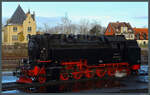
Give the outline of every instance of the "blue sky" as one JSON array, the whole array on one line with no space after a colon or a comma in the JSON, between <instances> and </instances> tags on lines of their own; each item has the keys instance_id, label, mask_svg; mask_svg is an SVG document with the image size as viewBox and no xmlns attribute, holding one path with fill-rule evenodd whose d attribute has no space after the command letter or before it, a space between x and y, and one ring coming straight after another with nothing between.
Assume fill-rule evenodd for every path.
<instances>
[{"instance_id":1,"label":"blue sky","mask_svg":"<svg viewBox=\"0 0 150 95\"><path fill-rule=\"evenodd\" d=\"M61 17L65 15L65 13L67 13L69 18L74 22L75 22L79 23L81 19L86 19L90 21L96 20L96 21L101 23L101 25L106 27L107 26L109 22L114 22L118 21L129 22L132 26L133 27L148 27L148 2L2 2L2 17L6 17L10 18L16 9L19 3L25 12L27 12L29 8L32 14L33 11L35 11L36 17Z\"/></svg>"}]
</instances>

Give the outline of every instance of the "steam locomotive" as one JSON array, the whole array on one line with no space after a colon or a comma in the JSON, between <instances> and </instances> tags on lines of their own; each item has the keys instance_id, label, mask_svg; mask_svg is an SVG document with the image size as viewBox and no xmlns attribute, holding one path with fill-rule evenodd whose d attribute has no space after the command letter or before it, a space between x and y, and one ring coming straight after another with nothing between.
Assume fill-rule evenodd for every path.
<instances>
[{"instance_id":1,"label":"steam locomotive","mask_svg":"<svg viewBox=\"0 0 150 95\"><path fill-rule=\"evenodd\" d=\"M140 67L141 60L140 59L140 49L136 41L134 40L126 40L124 36L120 35L112 36L107 36L103 35L99 36L89 35L80 35L52 34L43 34L41 35L35 35L29 36L28 49L28 58L27 60L23 60L23 66L19 67L16 73L15 73L19 78L20 79L16 82L23 83L31 83L35 81L37 81L40 83L45 83L46 81L55 80L69 80L73 79L78 80L82 78L90 78L97 77L101 78L105 76L107 76L114 77L117 72L119 73L123 72L127 75L129 75L133 72L136 72ZM18 72L19 69L19 74Z\"/></svg>"}]
</instances>

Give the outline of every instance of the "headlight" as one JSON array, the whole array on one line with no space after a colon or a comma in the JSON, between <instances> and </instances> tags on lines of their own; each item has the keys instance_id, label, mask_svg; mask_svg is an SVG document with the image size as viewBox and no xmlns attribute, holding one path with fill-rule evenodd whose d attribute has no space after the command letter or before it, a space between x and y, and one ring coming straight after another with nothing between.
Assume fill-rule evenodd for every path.
<instances>
[{"instance_id":1,"label":"headlight","mask_svg":"<svg viewBox=\"0 0 150 95\"><path fill-rule=\"evenodd\" d=\"M99 63L103 63L103 60L99 60Z\"/></svg>"}]
</instances>

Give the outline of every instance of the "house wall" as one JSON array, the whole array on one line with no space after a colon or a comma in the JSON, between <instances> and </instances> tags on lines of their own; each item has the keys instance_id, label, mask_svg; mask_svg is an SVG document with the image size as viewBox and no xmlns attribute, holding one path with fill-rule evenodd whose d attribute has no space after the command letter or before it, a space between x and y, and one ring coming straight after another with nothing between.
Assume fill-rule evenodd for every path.
<instances>
[{"instance_id":1,"label":"house wall","mask_svg":"<svg viewBox=\"0 0 150 95\"><path fill-rule=\"evenodd\" d=\"M139 45L143 45L148 44L148 40L137 40L137 42Z\"/></svg>"},{"instance_id":2,"label":"house wall","mask_svg":"<svg viewBox=\"0 0 150 95\"><path fill-rule=\"evenodd\" d=\"M121 33L128 32L128 27L122 27L121 28ZM124 29L125 28L125 31L123 31Z\"/></svg>"},{"instance_id":3,"label":"house wall","mask_svg":"<svg viewBox=\"0 0 150 95\"><path fill-rule=\"evenodd\" d=\"M127 33L122 35L125 35L125 38L128 40L134 40L134 37L135 39L134 33Z\"/></svg>"},{"instance_id":4,"label":"house wall","mask_svg":"<svg viewBox=\"0 0 150 95\"><path fill-rule=\"evenodd\" d=\"M114 33L116 32L112 29L111 24L109 24L106 30L105 35L124 35L126 39L134 40L132 39L134 39L134 33L129 33L128 28L129 27L125 27L125 31L124 33L123 28L122 26L120 31L122 32L118 33ZM109 31L110 28L110 33Z\"/></svg>"},{"instance_id":5,"label":"house wall","mask_svg":"<svg viewBox=\"0 0 150 95\"><path fill-rule=\"evenodd\" d=\"M31 14L27 14L27 17L24 21L22 25L9 25L5 26L4 33L4 40L3 44L8 45L12 45L17 42L20 43L27 43L28 42L27 37L28 34L33 35L37 34L36 33L36 22L32 19ZM19 41L19 39L17 40L12 40L12 36L14 35L19 36L17 35L21 32L23 32L24 40L25 41ZM13 31L13 27L17 27L17 31L15 32ZM28 27L31 27L32 28L31 32L28 32Z\"/></svg>"},{"instance_id":6,"label":"house wall","mask_svg":"<svg viewBox=\"0 0 150 95\"><path fill-rule=\"evenodd\" d=\"M27 14L27 17L23 23L23 34L25 38L26 39L22 42L27 43L28 42L27 37L28 34L32 35L36 35L36 22L32 19L31 14ZM28 27L31 27L32 28L30 32L28 31Z\"/></svg>"},{"instance_id":7,"label":"house wall","mask_svg":"<svg viewBox=\"0 0 150 95\"><path fill-rule=\"evenodd\" d=\"M20 41L17 40L12 40L12 36L15 35L16 35L17 37L18 33L22 31L22 25L9 25L7 26L6 27L6 32L5 36L7 40L5 44L10 45L14 44L15 43ZM17 31L15 32L13 31L13 27L17 27Z\"/></svg>"},{"instance_id":8,"label":"house wall","mask_svg":"<svg viewBox=\"0 0 150 95\"><path fill-rule=\"evenodd\" d=\"M2 44L6 43L8 39L7 37L8 37L7 33L8 34L6 30L6 27L4 27L4 32L3 30L4 34L4 42Z\"/></svg>"}]
</instances>

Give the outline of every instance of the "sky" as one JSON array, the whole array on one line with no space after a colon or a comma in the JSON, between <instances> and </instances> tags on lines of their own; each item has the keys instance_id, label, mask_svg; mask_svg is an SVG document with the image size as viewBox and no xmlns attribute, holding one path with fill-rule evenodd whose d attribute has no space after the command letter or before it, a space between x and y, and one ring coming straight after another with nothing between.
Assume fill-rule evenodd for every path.
<instances>
[{"instance_id":1,"label":"sky","mask_svg":"<svg viewBox=\"0 0 150 95\"><path fill-rule=\"evenodd\" d=\"M106 26L110 23L108 22L117 22L115 21L124 22L128 22L130 23L132 27L140 27L138 28L144 27L148 27L148 2L2 2L2 17L5 17L10 18L16 9L19 4L25 12L26 13L30 8L31 14L34 10L35 11L36 17L62 17L66 15L64 14L67 14L69 19L71 19L72 22L78 23L82 20L85 19L91 21L96 21L100 23L103 26L108 27Z\"/></svg>"}]
</instances>

